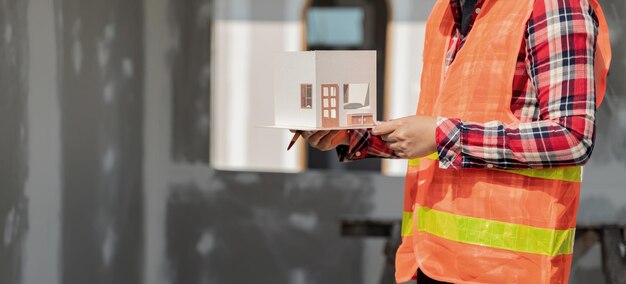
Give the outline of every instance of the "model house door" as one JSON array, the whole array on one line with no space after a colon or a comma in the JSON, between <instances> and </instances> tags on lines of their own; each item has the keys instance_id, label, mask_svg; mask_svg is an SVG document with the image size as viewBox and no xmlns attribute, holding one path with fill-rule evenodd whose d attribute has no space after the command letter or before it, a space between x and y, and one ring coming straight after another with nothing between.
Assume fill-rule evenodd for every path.
<instances>
[{"instance_id":1,"label":"model house door","mask_svg":"<svg viewBox=\"0 0 626 284\"><path fill-rule=\"evenodd\" d=\"M339 127L338 111L338 107L339 103L338 98L338 84L324 84L321 86L322 96L322 106L321 110L322 118L322 127Z\"/></svg>"}]
</instances>

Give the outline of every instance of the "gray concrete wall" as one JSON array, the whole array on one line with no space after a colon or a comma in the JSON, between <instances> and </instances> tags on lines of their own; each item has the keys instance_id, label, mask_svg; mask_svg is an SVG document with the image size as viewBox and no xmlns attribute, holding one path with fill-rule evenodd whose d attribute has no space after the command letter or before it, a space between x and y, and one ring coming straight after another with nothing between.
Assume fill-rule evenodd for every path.
<instances>
[{"instance_id":1,"label":"gray concrete wall","mask_svg":"<svg viewBox=\"0 0 626 284\"><path fill-rule=\"evenodd\" d=\"M177 30L178 43L177 48L171 52L170 63L173 71L172 75L172 90L173 94L172 101L172 158L176 161L200 162L209 163L210 98L211 82L210 83L211 71L210 59L211 55L211 35L213 6L211 0L191 0L189 1L169 1L168 12L169 23Z\"/></svg>"},{"instance_id":2,"label":"gray concrete wall","mask_svg":"<svg viewBox=\"0 0 626 284\"><path fill-rule=\"evenodd\" d=\"M340 234L339 217L343 215L365 215L372 210L372 195L374 191L371 176L364 175L326 174L318 172L287 176L275 174L231 173L223 172L213 177L214 181L210 185L199 187L194 184L173 184L167 204L167 258L171 261L172 283L244 283L252 280L259 283L362 283L362 242L342 238Z\"/></svg>"},{"instance_id":3,"label":"gray concrete wall","mask_svg":"<svg viewBox=\"0 0 626 284\"><path fill-rule=\"evenodd\" d=\"M63 186L62 202L61 267L63 283L140 283L142 278L141 266L143 255L140 244L143 239L143 221L142 152L143 106L143 4L139 1L126 1L122 0L106 1L60 0L54 2L57 25L58 86L61 115L62 162L61 167Z\"/></svg>"},{"instance_id":4,"label":"gray concrete wall","mask_svg":"<svg viewBox=\"0 0 626 284\"><path fill-rule=\"evenodd\" d=\"M28 174L27 155L27 139L28 60L27 11L27 1L6 1L2 0L0 4L0 147L0 217L0 283L8 283L21 282L21 265L23 258L22 252L27 229L28 201L25 195L25 185Z\"/></svg>"},{"instance_id":5,"label":"gray concrete wall","mask_svg":"<svg viewBox=\"0 0 626 284\"><path fill-rule=\"evenodd\" d=\"M377 174L312 171L300 174L218 172L209 167L209 117L211 0L178 1L170 0L125 1L121 0L0 0L0 283L284 283L377 283L384 264L382 240L345 239L339 235L339 219L348 215L382 218L399 218L403 179L383 177ZM626 5L620 0L604 0L605 8L611 24L615 58L609 81L609 94L600 111L597 145L592 162L587 166L579 219L586 224L613 224L626 219L623 169L626 165L625 110L626 43L624 35ZM571 273L575 283L599 283L601 250L598 245L576 263ZM292 16L254 3L254 20L284 20Z\"/></svg>"}]
</instances>

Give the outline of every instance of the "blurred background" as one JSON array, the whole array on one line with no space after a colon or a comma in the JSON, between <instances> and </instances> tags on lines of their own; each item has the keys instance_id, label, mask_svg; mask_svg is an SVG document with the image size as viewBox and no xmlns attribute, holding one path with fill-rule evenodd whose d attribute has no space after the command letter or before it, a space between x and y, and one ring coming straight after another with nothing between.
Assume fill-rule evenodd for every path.
<instances>
[{"instance_id":1,"label":"blurred background","mask_svg":"<svg viewBox=\"0 0 626 284\"><path fill-rule=\"evenodd\" d=\"M285 151L291 135L288 131L258 128L272 123L273 79L273 57L277 52L316 49L378 50L378 117L391 118L414 114L418 97L425 22L435 0L0 0L0 283L392 283L392 259L401 211L405 162L372 160L340 165L334 152L323 153L305 148L300 141L290 152ZM601 0L610 25L614 56L606 99L599 111L596 147L591 161L585 170L571 283L626 283L626 79L626 0Z\"/></svg>"}]
</instances>

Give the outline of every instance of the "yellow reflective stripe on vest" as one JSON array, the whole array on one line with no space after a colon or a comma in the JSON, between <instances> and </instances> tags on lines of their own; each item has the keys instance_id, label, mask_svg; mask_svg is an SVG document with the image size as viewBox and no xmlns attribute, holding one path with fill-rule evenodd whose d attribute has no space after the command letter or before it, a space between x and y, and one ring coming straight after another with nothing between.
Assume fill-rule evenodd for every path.
<instances>
[{"instance_id":1,"label":"yellow reflective stripe on vest","mask_svg":"<svg viewBox=\"0 0 626 284\"><path fill-rule=\"evenodd\" d=\"M419 166L420 164L421 159L427 159L434 160L438 160L438 153L436 152L434 153L422 158L418 158L410 159L408 163L409 166Z\"/></svg>"},{"instance_id":2,"label":"yellow reflective stripe on vest","mask_svg":"<svg viewBox=\"0 0 626 284\"><path fill-rule=\"evenodd\" d=\"M408 162L408 166L411 167L418 167L420 164L421 158L413 158L415 159L410 159Z\"/></svg>"},{"instance_id":3,"label":"yellow reflective stripe on vest","mask_svg":"<svg viewBox=\"0 0 626 284\"><path fill-rule=\"evenodd\" d=\"M457 215L420 206L418 210L418 231L428 233L452 241L520 252L553 256L565 254L572 254L575 229L561 230L553 230L497 221ZM405 228L403 221L403 232L412 230L412 228ZM412 219L412 216L407 216L406 219Z\"/></svg>"},{"instance_id":4,"label":"yellow reflective stripe on vest","mask_svg":"<svg viewBox=\"0 0 626 284\"><path fill-rule=\"evenodd\" d=\"M572 167L551 168L543 169L532 169L512 170L508 170L492 169L495 170L536 178L554 180L558 180L570 182L582 182L582 172L583 168L578 166L574 166ZM418 158L409 160L409 166L419 166L421 158ZM438 153L436 152L428 156L423 159L438 160Z\"/></svg>"},{"instance_id":5,"label":"yellow reflective stripe on vest","mask_svg":"<svg viewBox=\"0 0 626 284\"><path fill-rule=\"evenodd\" d=\"M409 236L413 235L413 213L411 212L403 212L402 221L401 237L402 236Z\"/></svg>"},{"instance_id":6,"label":"yellow reflective stripe on vest","mask_svg":"<svg viewBox=\"0 0 626 284\"><path fill-rule=\"evenodd\" d=\"M514 170L497 170L514 174L543 179L558 180L570 182L582 182L582 167L574 166L575 167L552 168L542 169L532 170L534 169Z\"/></svg>"}]
</instances>

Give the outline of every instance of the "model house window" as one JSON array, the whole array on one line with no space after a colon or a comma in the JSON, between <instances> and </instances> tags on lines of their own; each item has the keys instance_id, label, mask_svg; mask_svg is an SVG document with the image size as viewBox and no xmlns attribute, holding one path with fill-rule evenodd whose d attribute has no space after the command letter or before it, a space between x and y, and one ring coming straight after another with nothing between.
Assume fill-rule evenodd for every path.
<instances>
[{"instance_id":1,"label":"model house window","mask_svg":"<svg viewBox=\"0 0 626 284\"><path fill-rule=\"evenodd\" d=\"M311 109L312 107L312 85L310 84L302 84L301 87L301 108L304 109Z\"/></svg>"},{"instance_id":2,"label":"model house window","mask_svg":"<svg viewBox=\"0 0 626 284\"><path fill-rule=\"evenodd\" d=\"M369 84L344 84L344 109L359 109L369 107Z\"/></svg>"},{"instance_id":3,"label":"model house window","mask_svg":"<svg viewBox=\"0 0 626 284\"><path fill-rule=\"evenodd\" d=\"M349 121L351 125L369 125L373 124L373 115L368 113L364 113L366 114L353 114L349 115Z\"/></svg>"}]
</instances>

